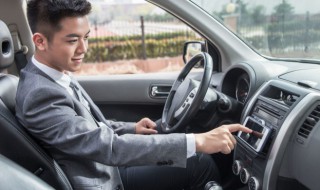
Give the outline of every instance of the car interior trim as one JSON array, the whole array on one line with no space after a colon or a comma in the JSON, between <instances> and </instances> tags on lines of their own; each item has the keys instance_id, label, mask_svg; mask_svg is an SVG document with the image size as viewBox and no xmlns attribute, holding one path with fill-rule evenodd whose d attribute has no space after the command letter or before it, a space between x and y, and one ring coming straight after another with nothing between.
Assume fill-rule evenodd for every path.
<instances>
[{"instance_id":1,"label":"car interior trim","mask_svg":"<svg viewBox=\"0 0 320 190\"><path fill-rule=\"evenodd\" d=\"M263 181L264 181L263 185L263 189L268 190L276 189L276 180L280 169L281 161L284 155L287 144L296 128L296 124L295 126L294 123L298 123L301 119L301 114L307 112L314 103L316 101L320 99L319 95L315 93L310 93L304 97L295 107L289 114L284 122L281 127L275 140L270 152L269 158L267 163Z\"/></svg>"}]
</instances>

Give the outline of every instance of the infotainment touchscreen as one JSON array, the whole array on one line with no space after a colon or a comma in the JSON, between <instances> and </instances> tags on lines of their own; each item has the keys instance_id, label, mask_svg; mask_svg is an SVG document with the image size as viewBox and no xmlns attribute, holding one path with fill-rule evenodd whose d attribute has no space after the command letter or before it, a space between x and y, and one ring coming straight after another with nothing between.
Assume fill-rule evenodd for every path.
<instances>
[{"instance_id":1,"label":"infotainment touchscreen","mask_svg":"<svg viewBox=\"0 0 320 190\"><path fill-rule=\"evenodd\" d=\"M240 131L239 130L238 136L241 139L255 150L259 153L262 149L265 142L266 141L270 131L271 130L262 123L263 122L258 122L258 121L251 117L247 117L243 125L253 130L253 132L251 133L247 133Z\"/></svg>"}]
</instances>

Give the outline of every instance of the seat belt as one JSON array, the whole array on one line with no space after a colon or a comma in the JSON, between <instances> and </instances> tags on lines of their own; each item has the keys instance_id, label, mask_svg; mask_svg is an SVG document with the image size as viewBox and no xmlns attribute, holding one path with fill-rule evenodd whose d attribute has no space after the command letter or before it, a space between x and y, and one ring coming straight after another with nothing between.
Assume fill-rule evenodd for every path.
<instances>
[{"instance_id":1,"label":"seat belt","mask_svg":"<svg viewBox=\"0 0 320 190\"><path fill-rule=\"evenodd\" d=\"M26 55L23 50L18 50L20 51L15 52L14 58L19 75L21 70L22 69L26 66L26 65L28 61L27 60Z\"/></svg>"},{"instance_id":2,"label":"seat belt","mask_svg":"<svg viewBox=\"0 0 320 190\"><path fill-rule=\"evenodd\" d=\"M14 56L14 61L15 61L18 72L18 74L20 74L20 70L25 67L28 61L26 56L28 52L28 47L24 45L22 45L18 31L16 26L12 24L11 24L8 26L10 30L13 43L15 55Z\"/></svg>"}]
</instances>

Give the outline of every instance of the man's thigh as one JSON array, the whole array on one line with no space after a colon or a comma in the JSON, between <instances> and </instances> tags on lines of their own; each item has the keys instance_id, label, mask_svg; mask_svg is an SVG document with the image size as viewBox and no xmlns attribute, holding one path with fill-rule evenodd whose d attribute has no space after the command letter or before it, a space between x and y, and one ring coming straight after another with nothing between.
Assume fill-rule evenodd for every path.
<instances>
[{"instance_id":1,"label":"man's thigh","mask_svg":"<svg viewBox=\"0 0 320 190\"><path fill-rule=\"evenodd\" d=\"M203 189L205 185L208 181L220 181L219 173L216 166L211 157L211 156L203 154L198 154L192 157L187 160L187 167L185 168L172 167L160 166L146 166L132 167L120 168L120 172L121 176L124 186L125 190L175 190L190 189L194 190Z\"/></svg>"}]
</instances>

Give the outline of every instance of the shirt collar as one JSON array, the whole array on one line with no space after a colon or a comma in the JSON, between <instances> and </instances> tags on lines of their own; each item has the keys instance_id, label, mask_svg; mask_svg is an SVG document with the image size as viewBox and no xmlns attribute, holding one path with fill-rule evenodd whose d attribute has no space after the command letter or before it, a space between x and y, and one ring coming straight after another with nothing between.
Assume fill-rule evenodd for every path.
<instances>
[{"instance_id":1,"label":"shirt collar","mask_svg":"<svg viewBox=\"0 0 320 190\"><path fill-rule=\"evenodd\" d=\"M32 57L32 61L36 67L37 67L42 71L45 73L56 82L60 85L67 89L68 91L72 89L69 88L69 85L71 81L71 75L72 75L69 71L67 74L54 69L36 60L36 59L33 55Z\"/></svg>"}]
</instances>

